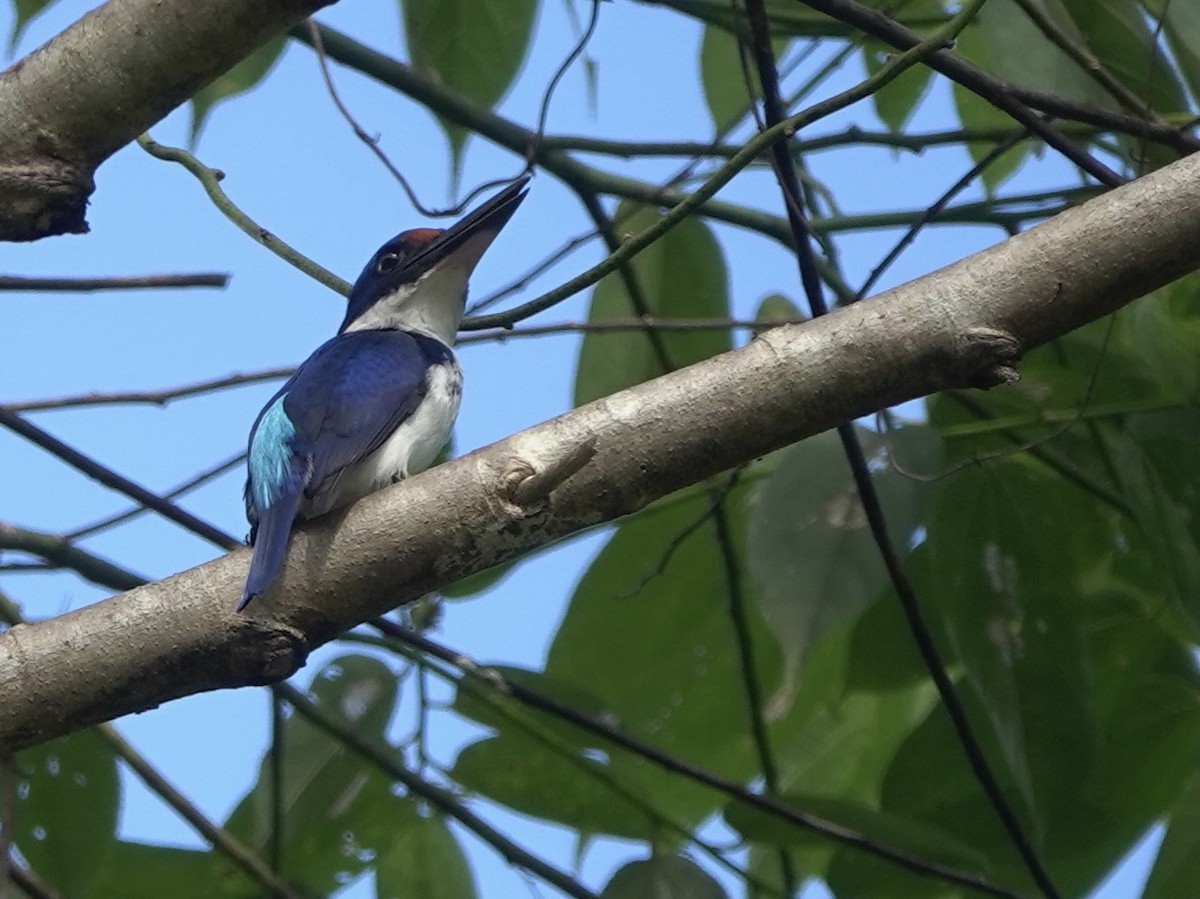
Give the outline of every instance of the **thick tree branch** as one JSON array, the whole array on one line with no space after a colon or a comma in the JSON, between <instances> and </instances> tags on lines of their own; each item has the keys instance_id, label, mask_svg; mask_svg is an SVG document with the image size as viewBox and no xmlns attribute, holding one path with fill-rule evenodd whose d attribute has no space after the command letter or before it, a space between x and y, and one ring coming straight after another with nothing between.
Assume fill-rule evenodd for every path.
<instances>
[{"instance_id":1,"label":"thick tree branch","mask_svg":"<svg viewBox=\"0 0 1200 899\"><path fill-rule=\"evenodd\" d=\"M275 681L297 669L311 650L352 626L440 586L595 525L635 511L661 496L862 414L947 388L996 384L1012 378L1017 355L1112 311L1200 265L1200 156L1192 156L1058 216L1049 222L931 275L808 323L772 329L747 346L598 401L385 490L296 532L282 582L242 615L233 612L249 560L245 550L52 620L14 628L0 637L0 749L18 749L96 722L205 690ZM557 468L565 478L543 499L521 504L523 480ZM580 469L561 463L591 454Z\"/></svg>"},{"instance_id":2,"label":"thick tree branch","mask_svg":"<svg viewBox=\"0 0 1200 899\"><path fill-rule=\"evenodd\" d=\"M50 235L86 232L85 210L96 168L107 158L266 41L329 4L333 0L210 0L204 3L164 2L160 0L111 0L0 75L0 240L31 240Z\"/></svg>"}]
</instances>

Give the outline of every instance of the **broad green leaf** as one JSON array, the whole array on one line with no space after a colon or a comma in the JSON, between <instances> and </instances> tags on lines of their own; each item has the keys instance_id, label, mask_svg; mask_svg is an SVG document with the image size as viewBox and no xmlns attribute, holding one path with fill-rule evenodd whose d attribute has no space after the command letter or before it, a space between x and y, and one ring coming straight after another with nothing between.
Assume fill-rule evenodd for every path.
<instances>
[{"instance_id":1,"label":"broad green leaf","mask_svg":"<svg viewBox=\"0 0 1200 899\"><path fill-rule=\"evenodd\" d=\"M14 19L8 45L8 51L10 55L14 52L19 41L27 26L51 4L54 0L11 0L14 12Z\"/></svg>"},{"instance_id":2,"label":"broad green leaf","mask_svg":"<svg viewBox=\"0 0 1200 899\"><path fill-rule=\"evenodd\" d=\"M776 37L833 37L859 39L861 32L836 20L790 0L769 0L765 7L771 34ZM865 5L888 10L892 17L911 28L926 29L942 25L949 19L945 12L925 10L939 8L934 4L919 0L870 0ZM660 0L660 4L703 22L717 25L728 31L733 29L733 12L729 4L721 0Z\"/></svg>"},{"instance_id":3,"label":"broad green leaf","mask_svg":"<svg viewBox=\"0 0 1200 899\"><path fill-rule=\"evenodd\" d=\"M923 719L936 699L936 694L927 683L881 695L848 691L837 698L795 714L796 720L783 723L772 733L777 737L777 767L789 790L807 795L852 800L865 804L875 803L884 776L900 744ZM797 703L798 710L805 707L803 697ZM806 666L806 677L812 668Z\"/></svg>"},{"instance_id":4,"label":"broad green leaf","mask_svg":"<svg viewBox=\"0 0 1200 899\"><path fill-rule=\"evenodd\" d=\"M600 899L724 899L727 895L719 883L695 863L686 858L672 855L655 855L648 859L629 863L617 870L600 895Z\"/></svg>"},{"instance_id":5,"label":"broad green leaf","mask_svg":"<svg viewBox=\"0 0 1200 899\"><path fill-rule=\"evenodd\" d=\"M960 686L959 693L975 731L1008 799L1012 802L1064 895L1087 895L1156 820L1166 814L1195 771L1195 747L1200 744L1200 679L1190 653L1125 597L1094 594L1081 609L1081 648L1062 647L1060 661L1084 661L1090 676L1089 703L1094 712L1095 734L1083 753L1076 742L1030 741L1031 767L1063 772L1063 782L1041 796L1042 826L1036 831L1010 773L999 763L1000 751L973 690ZM1026 883L1025 869L970 772L943 706L939 704L901 745L883 782L882 808L941 827L988 856L995 878L1004 883ZM1049 695L1038 715L1075 717L1071 698Z\"/></svg>"},{"instance_id":6,"label":"broad green leaf","mask_svg":"<svg viewBox=\"0 0 1200 899\"><path fill-rule=\"evenodd\" d=\"M468 745L459 753L450 775L466 788L524 813L564 824L584 834L605 834L639 840L651 840L659 830L654 820L632 797L645 795L634 768L627 764L617 767L582 754L567 755L533 736L509 728L502 736L488 738ZM669 834L667 839L678 840L677 835Z\"/></svg>"},{"instance_id":7,"label":"broad green leaf","mask_svg":"<svg viewBox=\"0 0 1200 899\"><path fill-rule=\"evenodd\" d=\"M262 888L251 880L227 858L209 850L194 850L117 840L110 847L91 891L75 895L97 899L161 899L168 896L172 899L241 899L255 895Z\"/></svg>"},{"instance_id":8,"label":"broad green leaf","mask_svg":"<svg viewBox=\"0 0 1200 899\"><path fill-rule=\"evenodd\" d=\"M1156 37L1137 0L1057 0L1073 19L1086 44L1104 68L1153 109L1161 113L1186 112L1187 106L1182 87L1174 71L1167 65L1161 48L1156 47Z\"/></svg>"},{"instance_id":9,"label":"broad green leaf","mask_svg":"<svg viewBox=\"0 0 1200 899\"><path fill-rule=\"evenodd\" d=\"M610 709L624 730L695 763L738 779L752 776L759 766L752 747L743 672L729 609L731 572L743 567L742 551L744 487L735 487L722 497L736 568L732 569L712 518L717 486L683 499L666 501L622 523L583 577L549 651L546 674L585 687ZM644 785L651 804L680 821L697 821L720 805L719 795L648 765L614 754L611 765L625 783L626 769ZM769 714L776 714L779 657L774 642L762 627L747 580L735 581L749 624L754 673Z\"/></svg>"},{"instance_id":10,"label":"broad green leaf","mask_svg":"<svg viewBox=\"0 0 1200 899\"><path fill-rule=\"evenodd\" d=\"M753 56L747 49L745 59L747 65L743 68L737 40L731 32L718 26L710 25L705 28L700 55L700 72L706 103L717 135L723 134L748 114L751 107L751 89L755 99L761 97L761 88ZM784 53L788 45L787 39L772 39L772 46L777 59Z\"/></svg>"},{"instance_id":11,"label":"broad green leaf","mask_svg":"<svg viewBox=\"0 0 1200 899\"><path fill-rule=\"evenodd\" d=\"M757 486L750 499L747 540L747 560L765 620L779 641L788 665L788 681L796 676L809 648L831 631L858 616L888 580L867 523L840 440L833 431L805 440L782 453L774 472ZM906 546L921 518L919 482L904 478L892 469L883 469L873 476L896 545ZM879 436L861 429L858 436L870 456L880 453ZM939 442L931 430L922 430L935 447Z\"/></svg>"},{"instance_id":12,"label":"broad green leaf","mask_svg":"<svg viewBox=\"0 0 1200 899\"><path fill-rule=\"evenodd\" d=\"M281 56L287 39L281 36L270 40L233 67L196 93L192 99L192 117L190 133L190 141L193 146L197 143L201 132L210 113L217 104L250 90L266 77Z\"/></svg>"},{"instance_id":13,"label":"broad green leaf","mask_svg":"<svg viewBox=\"0 0 1200 899\"><path fill-rule=\"evenodd\" d=\"M950 642L994 728L1006 762L1041 825L1050 806L1078 780L1095 737L1086 675L1082 663L1076 622L1088 567L1100 556L1113 551L1113 527L1095 519L1095 510L1084 494L1051 473L1018 460L1004 460L983 468L967 469L949 479L935 505L927 537L935 570L939 572L939 593L931 598L943 618Z\"/></svg>"},{"instance_id":14,"label":"broad green leaf","mask_svg":"<svg viewBox=\"0 0 1200 899\"><path fill-rule=\"evenodd\" d=\"M471 598L489 589L499 583L512 569L515 563L505 563L478 572L437 591L443 598L454 600Z\"/></svg>"},{"instance_id":15,"label":"broad green leaf","mask_svg":"<svg viewBox=\"0 0 1200 899\"><path fill-rule=\"evenodd\" d=\"M851 830L879 842L922 858L970 868L980 873L987 870L987 859L971 847L958 840L952 832L848 800L810 795L790 791L780 798L790 806L834 826ZM830 842L830 837L814 829L795 826L779 817L739 802L726 811L726 819L743 836L756 842L785 846L819 846ZM848 850L856 861L863 862L866 856L859 851ZM861 895L848 890L847 895Z\"/></svg>"},{"instance_id":16,"label":"broad green leaf","mask_svg":"<svg viewBox=\"0 0 1200 899\"><path fill-rule=\"evenodd\" d=\"M1196 863L1200 856L1200 778L1196 778L1181 794L1173 809L1164 838L1141 899L1183 899L1200 895L1200 880L1197 876Z\"/></svg>"},{"instance_id":17,"label":"broad green leaf","mask_svg":"<svg viewBox=\"0 0 1200 899\"><path fill-rule=\"evenodd\" d=\"M477 895L473 876L465 855L443 817L435 814L421 814L412 803L402 803L396 819L396 829L381 847L376 864L376 899L472 899Z\"/></svg>"},{"instance_id":18,"label":"broad green leaf","mask_svg":"<svg viewBox=\"0 0 1200 899\"><path fill-rule=\"evenodd\" d=\"M880 119L891 132L898 133L902 131L925 95L933 77L933 70L925 66L919 65L911 67L872 94L872 102ZM897 52L894 48L869 38L864 40L861 53L868 74L873 75L882 69Z\"/></svg>"},{"instance_id":19,"label":"broad green leaf","mask_svg":"<svg viewBox=\"0 0 1200 899\"><path fill-rule=\"evenodd\" d=\"M872 692L884 692L908 687L926 680L929 674L918 652L898 597L889 584L854 623L850 635L846 680L848 688ZM928 545L922 542L906 556L905 571L913 585L918 598L925 597L937 582L937 574L931 570L932 563Z\"/></svg>"},{"instance_id":20,"label":"broad green leaf","mask_svg":"<svg viewBox=\"0 0 1200 899\"><path fill-rule=\"evenodd\" d=\"M405 35L410 58L417 69L482 107L491 108L505 95L514 82L526 54L532 35L537 7L537 0L403 0L402 6ZM460 168L461 154L468 132L460 126L441 120L451 145L452 159L451 170L456 180Z\"/></svg>"},{"instance_id":21,"label":"broad green leaf","mask_svg":"<svg viewBox=\"0 0 1200 899\"><path fill-rule=\"evenodd\" d=\"M1188 529L1188 521L1196 516L1196 509L1180 505L1179 498L1169 491L1136 441L1128 433L1112 432L1107 441L1111 449L1117 480L1130 504L1140 532L1135 548L1146 552L1161 590L1159 599L1170 599L1176 613L1191 624L1193 640L1200 634L1200 609L1196 600L1200 593L1200 550Z\"/></svg>"},{"instance_id":22,"label":"broad green leaf","mask_svg":"<svg viewBox=\"0 0 1200 899\"><path fill-rule=\"evenodd\" d=\"M67 896L91 893L94 881L115 838L120 795L116 761L111 751L94 731L84 730L19 753L15 760L18 780L16 805L13 815L13 842L27 862L46 882Z\"/></svg>"},{"instance_id":23,"label":"broad green leaf","mask_svg":"<svg viewBox=\"0 0 1200 899\"><path fill-rule=\"evenodd\" d=\"M462 716L501 733L511 730L518 733L526 733L529 725L550 733L555 739L578 748L598 746L606 748L609 744L559 717L539 710L508 695L504 691L464 680L458 685L452 705L453 710ZM566 682L541 672L507 666L489 666L509 682L522 686L583 714L613 723L615 716L583 685Z\"/></svg>"},{"instance_id":24,"label":"broad green leaf","mask_svg":"<svg viewBox=\"0 0 1200 899\"><path fill-rule=\"evenodd\" d=\"M320 893L328 893L368 868L372 854L380 852L403 822L406 809L392 793L390 780L339 742L294 713L286 721L283 737L283 809L282 872L287 878ZM359 655L345 655L326 665L314 679L309 691L316 703L356 734L383 744L385 730L396 702L396 676L379 660ZM255 850L264 854L270 845L273 802L269 759L263 761L259 782L233 812L226 827Z\"/></svg>"},{"instance_id":25,"label":"broad green leaf","mask_svg":"<svg viewBox=\"0 0 1200 899\"><path fill-rule=\"evenodd\" d=\"M951 90L960 123L965 130L1005 128L1016 130L1020 127L1015 120L976 94L956 83ZM991 31L977 18L960 33L954 50L965 59L983 68L994 71L985 37ZM994 194L998 187L1019 169L1030 153L1029 142L1023 141L1000 156L982 172L981 179L989 194ZM973 161L977 163L994 150L995 143L970 141L965 145ZM989 1L981 12L985 12L993 4ZM1004 5L1011 0L999 0Z\"/></svg>"},{"instance_id":26,"label":"broad green leaf","mask_svg":"<svg viewBox=\"0 0 1200 899\"><path fill-rule=\"evenodd\" d=\"M629 267L648 308L636 309L619 271L602 278L593 293L588 316L589 323L632 318L644 314L665 318L728 318L728 276L721 248L705 222L689 217L633 259ZM727 331L713 330L648 332L633 330L620 332L588 333L583 340L574 388L576 406L731 349L731 339ZM661 219L661 212L622 202L615 218L620 233L638 233Z\"/></svg>"}]
</instances>

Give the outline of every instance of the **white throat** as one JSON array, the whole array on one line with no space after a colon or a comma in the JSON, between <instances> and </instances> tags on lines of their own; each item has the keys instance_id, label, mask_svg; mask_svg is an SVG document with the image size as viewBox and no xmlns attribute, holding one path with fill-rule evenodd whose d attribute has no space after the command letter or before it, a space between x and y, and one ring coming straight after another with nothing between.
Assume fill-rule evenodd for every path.
<instances>
[{"instance_id":1,"label":"white throat","mask_svg":"<svg viewBox=\"0 0 1200 899\"><path fill-rule=\"evenodd\" d=\"M448 346L453 347L465 305L468 273L455 266L445 264L434 269L416 281L402 285L395 291L381 298L346 327L345 332L361 330L399 328L422 332L437 339Z\"/></svg>"}]
</instances>

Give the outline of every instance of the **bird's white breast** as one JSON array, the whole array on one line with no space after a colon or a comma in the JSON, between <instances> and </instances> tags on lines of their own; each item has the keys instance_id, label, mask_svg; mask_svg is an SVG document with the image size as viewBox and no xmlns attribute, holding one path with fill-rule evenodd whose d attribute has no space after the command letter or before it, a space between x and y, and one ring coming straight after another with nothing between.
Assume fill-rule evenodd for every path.
<instances>
[{"instance_id":1,"label":"bird's white breast","mask_svg":"<svg viewBox=\"0 0 1200 899\"><path fill-rule=\"evenodd\" d=\"M400 479L420 472L429 467L449 440L460 404L462 387L462 373L456 362L433 365L428 371L426 396L415 410L380 447L343 475L335 495L323 507L306 510L308 516L322 514L332 508L349 504Z\"/></svg>"}]
</instances>

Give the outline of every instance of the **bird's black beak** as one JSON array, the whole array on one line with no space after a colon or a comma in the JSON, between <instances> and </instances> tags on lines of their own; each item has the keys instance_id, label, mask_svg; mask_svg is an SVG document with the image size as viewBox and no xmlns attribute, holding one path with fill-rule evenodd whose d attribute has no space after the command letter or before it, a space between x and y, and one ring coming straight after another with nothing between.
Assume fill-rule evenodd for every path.
<instances>
[{"instance_id":1,"label":"bird's black beak","mask_svg":"<svg viewBox=\"0 0 1200 899\"><path fill-rule=\"evenodd\" d=\"M405 268L416 272L427 272L450 260L456 265L464 265L468 271L472 269L526 196L530 175L524 175L450 227L438 233L425 246L406 261Z\"/></svg>"}]
</instances>

